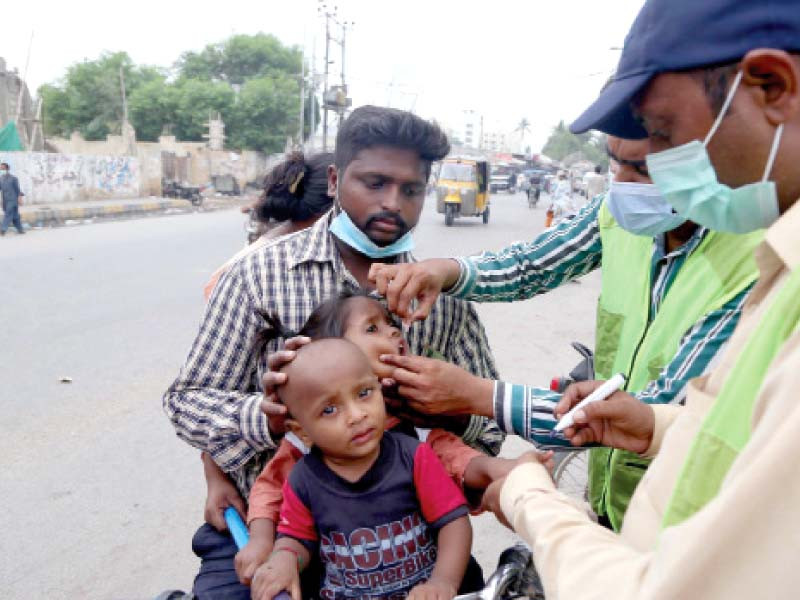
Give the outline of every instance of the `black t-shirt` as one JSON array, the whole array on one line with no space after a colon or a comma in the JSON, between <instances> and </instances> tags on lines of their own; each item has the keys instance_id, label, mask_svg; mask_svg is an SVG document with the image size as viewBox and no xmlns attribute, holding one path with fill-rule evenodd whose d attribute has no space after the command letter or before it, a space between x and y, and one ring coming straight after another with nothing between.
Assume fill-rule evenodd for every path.
<instances>
[{"instance_id":1,"label":"black t-shirt","mask_svg":"<svg viewBox=\"0 0 800 600\"><path fill-rule=\"evenodd\" d=\"M314 450L302 458L293 469L284 487L284 496L278 533L298 540L319 553L323 568L320 597L327 600L380 597L385 598L403 598L412 588L430 577L436 558L435 530L468 513L465 499L429 446L405 435L388 431L383 434L379 458L358 482L352 483L341 478L325 465L319 452Z\"/></svg>"}]
</instances>

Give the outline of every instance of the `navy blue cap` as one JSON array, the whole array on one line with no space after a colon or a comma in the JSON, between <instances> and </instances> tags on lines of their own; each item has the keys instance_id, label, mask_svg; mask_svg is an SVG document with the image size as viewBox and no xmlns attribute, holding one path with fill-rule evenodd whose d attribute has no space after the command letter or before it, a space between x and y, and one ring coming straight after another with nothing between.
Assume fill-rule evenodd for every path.
<instances>
[{"instance_id":1,"label":"navy blue cap","mask_svg":"<svg viewBox=\"0 0 800 600\"><path fill-rule=\"evenodd\" d=\"M647 137L645 131L632 114L630 103L656 74L738 61L754 48L771 48L793 51L800 50L800 0L647 0L628 33L614 78L595 101L569 128L574 133L582 133L591 129L596 129L621 138L636 139Z\"/></svg>"}]
</instances>

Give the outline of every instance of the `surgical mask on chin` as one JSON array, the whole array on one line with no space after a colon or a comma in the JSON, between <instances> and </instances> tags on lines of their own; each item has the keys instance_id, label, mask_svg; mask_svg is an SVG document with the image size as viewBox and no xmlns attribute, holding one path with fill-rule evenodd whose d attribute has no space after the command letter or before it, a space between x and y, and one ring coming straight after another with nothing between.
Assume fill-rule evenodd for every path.
<instances>
[{"instance_id":1,"label":"surgical mask on chin","mask_svg":"<svg viewBox=\"0 0 800 600\"><path fill-rule=\"evenodd\" d=\"M654 237L667 232L683 224L686 220L675 212L662 196L656 186L652 184L612 181L605 202L613 217L622 228L635 235Z\"/></svg>"},{"instance_id":2,"label":"surgical mask on chin","mask_svg":"<svg viewBox=\"0 0 800 600\"><path fill-rule=\"evenodd\" d=\"M334 217L329 228L330 232L340 240L358 252L374 259L381 259L409 252L414 249L414 241L410 231L391 244L384 246L378 246L362 231L357 227L344 210L340 208L338 215Z\"/></svg>"},{"instance_id":3,"label":"surgical mask on chin","mask_svg":"<svg viewBox=\"0 0 800 600\"><path fill-rule=\"evenodd\" d=\"M724 118L744 74L740 70L720 112L704 142L696 140L665 151L647 155L647 163L650 176L668 203L684 218L714 230L735 233L745 233L770 226L779 217L779 208L775 182L768 181L779 146L783 130L783 123L777 128L762 180L734 189L719 182L707 151L707 146Z\"/></svg>"}]
</instances>

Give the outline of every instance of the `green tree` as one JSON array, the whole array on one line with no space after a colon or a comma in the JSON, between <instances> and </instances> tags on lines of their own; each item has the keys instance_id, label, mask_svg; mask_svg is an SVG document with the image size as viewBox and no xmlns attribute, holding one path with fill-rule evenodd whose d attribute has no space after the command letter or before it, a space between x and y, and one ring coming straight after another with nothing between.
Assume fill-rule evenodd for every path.
<instances>
[{"instance_id":1,"label":"green tree","mask_svg":"<svg viewBox=\"0 0 800 600\"><path fill-rule=\"evenodd\" d=\"M254 35L235 35L220 43L208 45L198 52L185 52L176 65L176 79L170 80L165 72L151 67L136 67L125 52L101 55L97 60L72 65L62 80L39 88L44 102L45 131L49 135L68 136L76 129L87 139L96 140L119 131L123 113L119 74L121 68L125 77L130 119L140 140L156 140L167 126L179 140L202 141L210 115L220 113L225 123L229 147L240 149L254 149L268 152L282 149L287 136L297 137L299 127L301 54L297 47L285 46L274 36L261 33ZM319 123L319 104L309 95L305 113L305 136L310 135L310 117L313 110Z\"/></svg>"},{"instance_id":2,"label":"green tree","mask_svg":"<svg viewBox=\"0 0 800 600\"><path fill-rule=\"evenodd\" d=\"M78 63L71 66L62 81L42 86L39 91L45 105L45 130L48 135L68 136L77 129L87 140L103 139L107 134L119 132L122 119L123 107L120 80L120 71L124 75L126 90L129 95L145 83L163 78L162 72L155 68L144 66L136 67L126 52L104 53L97 60Z\"/></svg>"},{"instance_id":3,"label":"green tree","mask_svg":"<svg viewBox=\"0 0 800 600\"><path fill-rule=\"evenodd\" d=\"M174 133L179 140L198 141L203 139L203 134L207 132L206 124L213 114L219 112L225 122L230 123L235 100L235 93L231 86L223 82L212 82L193 79L185 79L177 82L169 93L172 97L168 101L168 105L175 107L174 128Z\"/></svg>"},{"instance_id":4,"label":"green tree","mask_svg":"<svg viewBox=\"0 0 800 600\"><path fill-rule=\"evenodd\" d=\"M283 75L250 79L242 87L232 113L229 130L229 145L239 148L249 148L266 152L278 152L283 148L288 136L296 137L298 132L300 107L299 84L293 78Z\"/></svg>"},{"instance_id":5,"label":"green tree","mask_svg":"<svg viewBox=\"0 0 800 600\"><path fill-rule=\"evenodd\" d=\"M554 129L543 148L542 153L560 162L568 156L576 153L581 152L586 160L599 164L605 168L608 164L608 159L605 150L605 136L591 133L572 134L562 120Z\"/></svg>"},{"instance_id":6,"label":"green tree","mask_svg":"<svg viewBox=\"0 0 800 600\"><path fill-rule=\"evenodd\" d=\"M249 79L281 74L300 74L302 55L298 47L286 47L273 35L260 33L253 35L235 35L220 43L207 45L201 52L187 52L182 55L177 64L179 77L226 81L232 84L243 84Z\"/></svg>"},{"instance_id":7,"label":"green tree","mask_svg":"<svg viewBox=\"0 0 800 600\"><path fill-rule=\"evenodd\" d=\"M145 141L156 141L163 132L166 126L174 126L177 118L178 106L178 95L174 86L167 83L165 78L161 77L145 83L136 88L130 95L128 99L130 120L136 131L137 139Z\"/></svg>"}]
</instances>

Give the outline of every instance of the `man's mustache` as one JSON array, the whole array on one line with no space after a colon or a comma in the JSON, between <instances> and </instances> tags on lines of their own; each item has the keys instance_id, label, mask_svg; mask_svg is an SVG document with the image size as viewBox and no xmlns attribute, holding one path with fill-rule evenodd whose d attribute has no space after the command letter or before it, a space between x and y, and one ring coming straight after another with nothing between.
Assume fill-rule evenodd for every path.
<instances>
[{"instance_id":1,"label":"man's mustache","mask_svg":"<svg viewBox=\"0 0 800 600\"><path fill-rule=\"evenodd\" d=\"M366 222L365 229L369 229L377 220L386 221L392 221L400 230L405 231L409 229L407 224L402 217L395 213L387 211L382 211L384 212L377 213L369 217Z\"/></svg>"}]
</instances>

